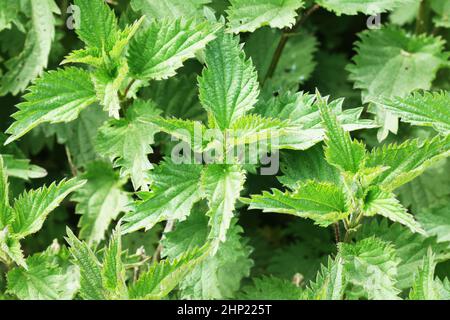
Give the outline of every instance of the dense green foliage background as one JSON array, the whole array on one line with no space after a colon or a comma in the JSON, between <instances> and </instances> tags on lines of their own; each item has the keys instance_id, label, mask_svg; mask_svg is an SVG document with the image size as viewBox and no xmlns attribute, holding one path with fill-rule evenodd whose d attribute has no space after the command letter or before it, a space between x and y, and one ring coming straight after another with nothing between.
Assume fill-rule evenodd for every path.
<instances>
[{"instance_id":1,"label":"dense green foliage background","mask_svg":"<svg viewBox=\"0 0 450 320\"><path fill-rule=\"evenodd\" d=\"M0 299L103 299L146 298L221 299L228 298L279 299L449 299L450 253L450 182L448 153L450 124L450 0L345 1L331 0L306 1L292 0L124 0L108 1L115 18L101 0L75 1L82 9L79 33L68 28L74 20L67 0L0 0L0 151L3 161L1 172L9 184L9 206L0 203ZM260 175L258 166L229 166L224 174L216 167L183 168L183 175L166 159L171 153L171 118L198 120L221 129L232 127L240 115L249 128L256 122L256 131L266 126L281 131L305 132L305 136L281 146L281 168L276 176ZM353 174L363 181L364 201L359 208L364 218L349 229L346 223L351 192L358 199L360 190L342 191L340 186L310 186L314 197L320 189L325 200L342 197L343 210L325 215L299 207L278 208L272 203L287 201L280 194L286 190L307 190L306 179L325 182L346 181ZM227 87L219 74L220 68L240 79ZM222 98L213 85L224 85L229 92L237 90L235 98ZM168 190L176 195L188 192L182 202L166 204ZM381 25L369 30L367 22L371 14L380 14ZM232 103L238 111L229 118L217 116ZM31 195L19 195L65 179L69 180ZM342 130L340 124L367 147L359 146ZM376 170L390 165L389 179ZM399 148L385 145L415 140ZM50 113L58 104L68 109ZM369 198L385 200L372 206ZM327 143L322 142L325 129L328 133ZM253 107L255 118L246 115ZM18 216L7 220L12 211ZM206 188L219 180L214 189Z\"/></svg>"}]
</instances>

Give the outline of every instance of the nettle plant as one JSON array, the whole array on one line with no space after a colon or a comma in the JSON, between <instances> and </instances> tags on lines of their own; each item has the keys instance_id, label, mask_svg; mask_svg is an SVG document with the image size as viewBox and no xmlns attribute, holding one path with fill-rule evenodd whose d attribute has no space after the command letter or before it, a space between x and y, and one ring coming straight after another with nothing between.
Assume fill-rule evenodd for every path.
<instances>
[{"instance_id":1,"label":"nettle plant","mask_svg":"<svg viewBox=\"0 0 450 320\"><path fill-rule=\"evenodd\" d=\"M450 218L449 205L450 96L448 43L450 7L446 0L283 1L277 0L135 0L127 1L75 0L69 8L67 1L42 0L0 1L0 92L6 104L16 105L15 112L7 108L0 143L0 299L450 299ZM43 179L50 185L29 189L29 184L37 185ZM353 39L355 52L343 39Z\"/></svg>"}]
</instances>

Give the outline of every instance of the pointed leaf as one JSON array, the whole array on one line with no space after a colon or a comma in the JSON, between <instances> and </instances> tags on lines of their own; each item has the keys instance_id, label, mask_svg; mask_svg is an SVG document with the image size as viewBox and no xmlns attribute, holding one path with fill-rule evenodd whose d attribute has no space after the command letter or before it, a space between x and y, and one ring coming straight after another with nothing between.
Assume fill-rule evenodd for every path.
<instances>
[{"instance_id":1,"label":"pointed leaf","mask_svg":"<svg viewBox=\"0 0 450 320\"><path fill-rule=\"evenodd\" d=\"M159 80L166 79L175 75L177 69L183 66L185 60L195 57L196 52L204 48L206 44L215 38L214 33L217 30L207 22L197 23L193 20L178 19L174 21L166 19L163 20L153 21L146 30L137 34L131 42L128 52L128 64L132 75L137 78L143 80L148 80L152 79Z\"/></svg>"},{"instance_id":2,"label":"pointed leaf","mask_svg":"<svg viewBox=\"0 0 450 320\"><path fill-rule=\"evenodd\" d=\"M3 158L0 154L0 231L7 227L14 218L12 209L9 202L9 186L7 178L8 178L5 166L4 165Z\"/></svg>"},{"instance_id":3,"label":"pointed leaf","mask_svg":"<svg viewBox=\"0 0 450 320\"><path fill-rule=\"evenodd\" d=\"M339 252L343 259L346 278L354 287L352 294L355 298L362 297L378 300L398 300L399 291L395 286L395 279L397 275L397 270L398 260L393 246L375 237L371 237L362 240L354 244L339 243Z\"/></svg>"},{"instance_id":4,"label":"pointed leaf","mask_svg":"<svg viewBox=\"0 0 450 320\"><path fill-rule=\"evenodd\" d=\"M103 258L102 271L103 286L108 292L109 298L122 299L126 299L128 294L127 292L125 268L122 259L122 246L120 233L120 226L113 233L109 241L108 247L105 250Z\"/></svg>"},{"instance_id":5,"label":"pointed leaf","mask_svg":"<svg viewBox=\"0 0 450 320\"><path fill-rule=\"evenodd\" d=\"M138 204L135 211L130 212L123 217L124 223L122 230L123 233L129 233L144 228L148 230L159 222L167 220L183 220L188 216L193 205L202 198L199 181L201 174L202 166L194 164L176 164L167 158L163 163L156 167L151 173L151 178L153 182L150 192L146 194L146 198Z\"/></svg>"},{"instance_id":6,"label":"pointed leaf","mask_svg":"<svg viewBox=\"0 0 450 320\"><path fill-rule=\"evenodd\" d=\"M438 131L443 134L450 134L450 92L446 91L432 93L430 92L426 92L422 94L418 93L414 93L404 98L395 98L383 104L386 108L398 116L404 121L414 125L425 126L432 126Z\"/></svg>"},{"instance_id":7,"label":"pointed leaf","mask_svg":"<svg viewBox=\"0 0 450 320\"><path fill-rule=\"evenodd\" d=\"M295 23L295 19L297 15L297 10L303 7L305 1L301 0L246 0L230 0L231 5L227 12L231 31L235 33L244 32L253 32L259 27L268 25L272 28L277 28L282 29L286 27L292 27Z\"/></svg>"},{"instance_id":8,"label":"pointed leaf","mask_svg":"<svg viewBox=\"0 0 450 320\"><path fill-rule=\"evenodd\" d=\"M209 113L210 120L214 126L222 130L229 128L235 121L244 115L253 108L257 100L259 92L257 76L251 61L245 58L245 54L241 49L239 45L238 39L228 34L219 33L217 39L210 43L206 51L206 68L199 79L200 95L200 100L203 106Z\"/></svg>"},{"instance_id":9,"label":"pointed leaf","mask_svg":"<svg viewBox=\"0 0 450 320\"><path fill-rule=\"evenodd\" d=\"M121 176L130 176L135 190L142 188L147 189L150 179L147 172L153 168L147 157L153 150L150 145L154 143L154 136L158 130L155 126L144 122L145 117L152 118L157 116L160 112L152 103L138 100L127 110L125 119L115 120L111 120L99 129L99 133L96 142L96 146L99 153L114 160L114 165L121 168Z\"/></svg>"},{"instance_id":10,"label":"pointed leaf","mask_svg":"<svg viewBox=\"0 0 450 320\"><path fill-rule=\"evenodd\" d=\"M326 136L325 143L326 141L325 155L328 162L343 171L346 171L352 173L357 173L361 165L366 153L365 147L362 143L352 140L349 133L344 130L338 121L336 115L332 113L326 101L320 102L319 100L319 107L323 122L326 129Z\"/></svg>"},{"instance_id":11,"label":"pointed leaf","mask_svg":"<svg viewBox=\"0 0 450 320\"><path fill-rule=\"evenodd\" d=\"M21 238L39 231L48 215L50 213L63 201L66 196L83 186L87 182L76 178L69 180L62 180L59 184L53 183L49 186L45 186L36 190L26 191L15 200L14 207L15 217L12 225L12 229L17 237Z\"/></svg>"},{"instance_id":12,"label":"pointed leaf","mask_svg":"<svg viewBox=\"0 0 450 320\"><path fill-rule=\"evenodd\" d=\"M450 145L450 137L441 138L438 136L420 143L419 139L407 141L400 145L392 144L373 149L366 159L366 167L384 166L388 168L375 179L372 183L377 185L385 191L390 192L412 180L421 174L429 167L441 159L448 157Z\"/></svg>"},{"instance_id":13,"label":"pointed leaf","mask_svg":"<svg viewBox=\"0 0 450 320\"><path fill-rule=\"evenodd\" d=\"M96 48L102 51L109 52L113 47L116 40L116 36L118 31L117 20L114 13L103 0L75 0L74 4L79 8L79 17L76 17L76 31L81 40L89 47Z\"/></svg>"},{"instance_id":14,"label":"pointed leaf","mask_svg":"<svg viewBox=\"0 0 450 320\"><path fill-rule=\"evenodd\" d=\"M422 265L418 273L415 277L413 285L409 294L409 300L440 300L440 294L438 285L434 278L434 273L436 265L435 257L430 247L425 258L424 256Z\"/></svg>"},{"instance_id":15,"label":"pointed leaf","mask_svg":"<svg viewBox=\"0 0 450 320\"><path fill-rule=\"evenodd\" d=\"M178 258L173 261L165 260L151 266L149 270L140 276L138 280L130 287L130 299L146 299L148 300L161 299L167 296L179 283L196 265L202 261L206 254L205 247L200 249L198 248L188 251Z\"/></svg>"},{"instance_id":16,"label":"pointed leaf","mask_svg":"<svg viewBox=\"0 0 450 320\"><path fill-rule=\"evenodd\" d=\"M421 226L400 202L396 198L394 194L390 193L383 192L378 190L371 190L367 196L364 209L365 211L365 215L371 216L377 214L381 215L387 218L392 221L397 222L404 225L409 228L413 232L417 232L425 235L425 232Z\"/></svg>"},{"instance_id":17,"label":"pointed leaf","mask_svg":"<svg viewBox=\"0 0 450 320\"><path fill-rule=\"evenodd\" d=\"M8 280L8 292L15 295L22 300L68 300L72 299L78 290L79 283L79 271L77 267L69 264L65 249L63 252L53 252L51 247L43 253L38 253L26 259L28 269L20 268L15 268L8 272L7 276Z\"/></svg>"},{"instance_id":18,"label":"pointed leaf","mask_svg":"<svg viewBox=\"0 0 450 320\"><path fill-rule=\"evenodd\" d=\"M326 182L321 182L310 181L299 184L293 192L287 192L283 193L279 190L273 189L273 193L263 192L263 195L252 195L250 199L242 199L243 202L250 204L249 209L259 209L265 212L275 212L289 214L304 218L309 218L315 221L319 225L325 227L338 221L345 218L348 214L346 211L346 199L343 190L338 186L334 184Z\"/></svg>"},{"instance_id":19,"label":"pointed leaf","mask_svg":"<svg viewBox=\"0 0 450 320\"><path fill-rule=\"evenodd\" d=\"M232 165L210 164L203 171L201 179L201 186L205 192L209 208L207 214L210 218L209 224L211 228L208 238L213 241L213 247L226 240L227 231L230 225L232 219L236 201L239 197L241 191L242 191L245 180L245 175L239 165ZM213 248L213 254L217 251L217 247Z\"/></svg>"},{"instance_id":20,"label":"pointed leaf","mask_svg":"<svg viewBox=\"0 0 450 320\"><path fill-rule=\"evenodd\" d=\"M96 101L94 88L89 75L86 71L76 68L68 68L48 72L41 78L30 88L30 92L24 96L26 101L17 105L18 111L12 115L16 121L5 131L11 135L6 143L9 143L21 137L35 127L45 122L54 123L69 122L77 118L81 111Z\"/></svg>"},{"instance_id":21,"label":"pointed leaf","mask_svg":"<svg viewBox=\"0 0 450 320\"><path fill-rule=\"evenodd\" d=\"M86 243L81 241L75 236L71 230L67 228L67 235L66 240L70 247L69 250L74 260L74 263L80 268L80 293L83 298L87 300L103 300L107 297L105 297L100 264L95 255Z\"/></svg>"},{"instance_id":22,"label":"pointed leaf","mask_svg":"<svg viewBox=\"0 0 450 320\"><path fill-rule=\"evenodd\" d=\"M30 1L26 9L26 13L30 18L30 28L26 36L24 47L21 53L12 58L5 63L8 71L3 75L0 81L0 96L9 92L15 95L25 89L31 81L38 77L47 66L50 52L55 33L55 21L53 13L60 12L54 0L43 0L41 1Z\"/></svg>"},{"instance_id":23,"label":"pointed leaf","mask_svg":"<svg viewBox=\"0 0 450 320\"><path fill-rule=\"evenodd\" d=\"M303 299L308 300L343 300L344 292L346 286L346 282L344 268L344 261L339 255L333 260L329 258L327 266L322 265L315 282L311 282L303 294Z\"/></svg>"}]
</instances>

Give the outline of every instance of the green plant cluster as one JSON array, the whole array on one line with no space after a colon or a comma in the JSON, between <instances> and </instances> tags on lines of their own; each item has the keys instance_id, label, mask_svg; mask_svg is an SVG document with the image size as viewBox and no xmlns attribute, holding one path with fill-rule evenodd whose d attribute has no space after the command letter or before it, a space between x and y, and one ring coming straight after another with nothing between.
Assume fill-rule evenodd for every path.
<instances>
[{"instance_id":1,"label":"green plant cluster","mask_svg":"<svg viewBox=\"0 0 450 320\"><path fill-rule=\"evenodd\" d=\"M450 300L450 0L75 0L0 0L0 299L83 299L106 300L129 299L156 299L429 300ZM237 149L256 157L263 148L267 158L238 157ZM265 173L268 157L276 167L274 174Z\"/></svg>"}]
</instances>

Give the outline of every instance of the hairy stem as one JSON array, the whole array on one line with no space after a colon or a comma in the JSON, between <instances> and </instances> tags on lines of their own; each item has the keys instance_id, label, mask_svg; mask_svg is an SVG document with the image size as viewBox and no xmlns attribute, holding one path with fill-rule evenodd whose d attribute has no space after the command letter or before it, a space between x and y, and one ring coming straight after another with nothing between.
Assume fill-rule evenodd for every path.
<instances>
[{"instance_id":1,"label":"hairy stem","mask_svg":"<svg viewBox=\"0 0 450 320\"><path fill-rule=\"evenodd\" d=\"M269 68L262 82L263 87L266 81L272 77L278 65L279 61L281 57L290 35L296 30L316 11L321 7L319 5L315 4L303 15L301 17L293 27L289 29L284 29L282 33L281 37L274 54Z\"/></svg>"},{"instance_id":2,"label":"hairy stem","mask_svg":"<svg viewBox=\"0 0 450 320\"><path fill-rule=\"evenodd\" d=\"M336 222L334 225L335 241L337 245L340 241L340 227L339 222Z\"/></svg>"}]
</instances>

